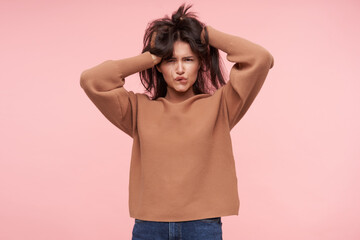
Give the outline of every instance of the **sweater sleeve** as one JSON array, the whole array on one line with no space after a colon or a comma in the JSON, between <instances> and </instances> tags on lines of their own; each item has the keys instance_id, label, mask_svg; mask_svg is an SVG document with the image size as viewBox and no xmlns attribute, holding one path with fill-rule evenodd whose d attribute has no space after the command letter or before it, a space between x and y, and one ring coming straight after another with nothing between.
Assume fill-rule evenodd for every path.
<instances>
[{"instance_id":1,"label":"sweater sleeve","mask_svg":"<svg viewBox=\"0 0 360 240\"><path fill-rule=\"evenodd\" d=\"M145 70L154 66L154 61L149 52L146 52L139 55L129 58L118 60L109 60L82 72L80 79L80 85L90 99L108 120L120 129L132 137L137 112L136 109L137 104L135 94L131 91L127 91L123 86L125 82L125 77L138 72Z\"/></svg>"},{"instance_id":2,"label":"sweater sleeve","mask_svg":"<svg viewBox=\"0 0 360 240\"><path fill-rule=\"evenodd\" d=\"M214 47L219 49L227 53L227 59L231 62L235 63L231 69L228 83L221 88L222 94L227 110L230 128L231 129L237 124L247 111L257 95L261 88L269 71L274 66L274 60L272 55L264 48L243 38L218 31L210 26L206 26L209 37L209 44Z\"/></svg>"}]
</instances>

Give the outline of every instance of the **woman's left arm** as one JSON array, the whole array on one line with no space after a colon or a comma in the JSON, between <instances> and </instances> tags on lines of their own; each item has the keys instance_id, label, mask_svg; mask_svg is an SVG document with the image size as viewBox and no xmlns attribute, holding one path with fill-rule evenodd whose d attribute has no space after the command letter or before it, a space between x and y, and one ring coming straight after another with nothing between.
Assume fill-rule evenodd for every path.
<instances>
[{"instance_id":1,"label":"woman's left arm","mask_svg":"<svg viewBox=\"0 0 360 240\"><path fill-rule=\"evenodd\" d=\"M234 127L244 115L254 100L261 88L269 71L274 66L274 58L266 49L259 45L251 42L243 38L218 31L210 26L206 27L208 33L210 45L227 53L227 59L231 62L235 63L230 72L229 82L222 88L223 94L228 112L230 129Z\"/></svg>"}]
</instances>

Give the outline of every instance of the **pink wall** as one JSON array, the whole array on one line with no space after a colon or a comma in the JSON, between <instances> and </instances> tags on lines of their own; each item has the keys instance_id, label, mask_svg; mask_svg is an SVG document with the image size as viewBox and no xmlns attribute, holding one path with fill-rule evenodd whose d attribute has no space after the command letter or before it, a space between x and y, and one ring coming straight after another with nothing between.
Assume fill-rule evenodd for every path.
<instances>
[{"instance_id":1,"label":"pink wall","mask_svg":"<svg viewBox=\"0 0 360 240\"><path fill-rule=\"evenodd\" d=\"M134 222L128 213L128 182L132 140L106 120L85 95L79 84L80 73L85 69L108 59L118 59L140 54L143 34L148 21L169 14L179 6L182 1L155 0L151 1L80 0L70 1L2 1L0 9L0 61L1 65L0 112L1 129L0 170L0 240L34 239L39 240L66 240L130 239ZM268 239L317 240L360 239L359 148L360 33L359 2L354 0L332 1L269 1L261 0L247 1L224 0L220 1L193 1L194 9L203 21L219 30L244 37L267 48L275 57L275 66L270 72L261 92L248 113L232 131L234 152L236 160L241 205L239 216L223 217L224 240L241 239L255 240ZM140 92L142 88L138 75L127 78L127 89Z\"/></svg>"}]
</instances>

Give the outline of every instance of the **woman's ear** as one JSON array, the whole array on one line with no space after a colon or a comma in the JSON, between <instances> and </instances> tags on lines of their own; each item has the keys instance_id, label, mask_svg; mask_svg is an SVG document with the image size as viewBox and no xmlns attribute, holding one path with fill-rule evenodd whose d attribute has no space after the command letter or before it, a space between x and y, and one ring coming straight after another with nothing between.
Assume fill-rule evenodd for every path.
<instances>
[{"instance_id":1,"label":"woman's ear","mask_svg":"<svg viewBox=\"0 0 360 240\"><path fill-rule=\"evenodd\" d=\"M159 65L156 65L157 70L161 73L161 69L160 69Z\"/></svg>"}]
</instances>

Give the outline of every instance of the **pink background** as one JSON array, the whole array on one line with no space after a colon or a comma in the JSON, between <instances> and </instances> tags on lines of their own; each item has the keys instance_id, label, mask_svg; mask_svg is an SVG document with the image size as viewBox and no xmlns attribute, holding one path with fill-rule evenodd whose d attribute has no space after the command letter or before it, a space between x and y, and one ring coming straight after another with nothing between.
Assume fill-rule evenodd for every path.
<instances>
[{"instance_id":1,"label":"pink background","mask_svg":"<svg viewBox=\"0 0 360 240\"><path fill-rule=\"evenodd\" d=\"M0 157L0 240L34 239L39 240L66 240L130 239L134 221L128 214L128 182L132 139L108 122L88 99L78 83L82 71L108 59L119 59L140 54L143 34L148 21L172 13L183 1L154 0L150 1L81 0L69 1L14 0L1 2L0 19L1 36L0 41L1 80L0 97L1 144ZM275 59L275 66L270 72L261 92L246 115L232 131L233 143L237 169L241 205L239 216L222 217L224 240L237 239L257 240L268 239L317 240L360 239L359 147L360 33L359 2L355 0L321 1L254 0L250 1L223 0L219 1L193 1L193 9L205 23L225 32L241 36L263 46L271 52ZM126 80L127 89L141 93L142 87L136 74Z\"/></svg>"}]
</instances>

